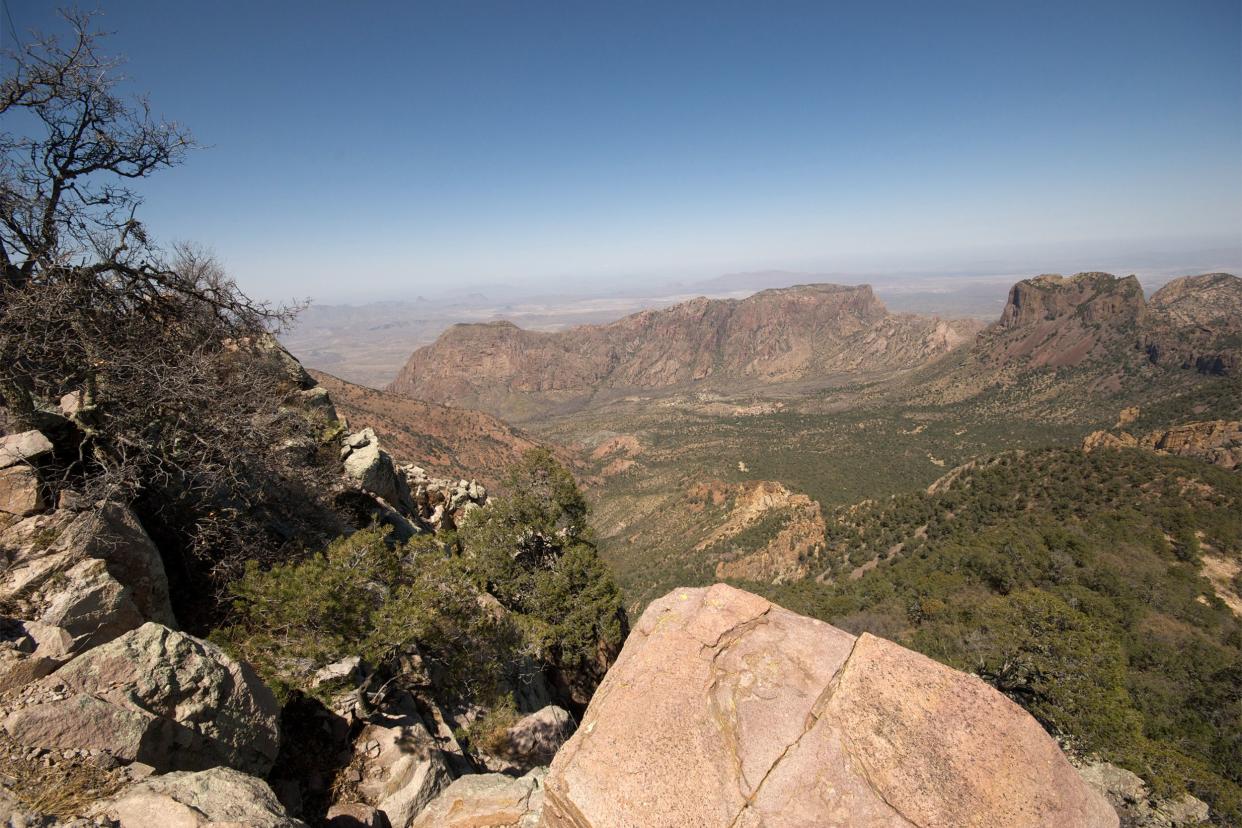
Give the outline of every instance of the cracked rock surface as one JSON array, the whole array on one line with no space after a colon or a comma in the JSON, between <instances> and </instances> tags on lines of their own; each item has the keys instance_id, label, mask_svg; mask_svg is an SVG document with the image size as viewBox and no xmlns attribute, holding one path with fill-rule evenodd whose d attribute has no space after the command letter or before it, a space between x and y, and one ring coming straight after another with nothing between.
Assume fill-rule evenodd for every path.
<instances>
[{"instance_id":1,"label":"cracked rock surface","mask_svg":"<svg viewBox=\"0 0 1242 828\"><path fill-rule=\"evenodd\" d=\"M981 681L872 635L853 636L829 625L787 611L755 595L722 585L701 589L678 589L648 607L588 708L579 730L558 754L547 779L543 820L547 828L644 828L712 826L780 828L842 826L939 828L975 826L1116 828L1119 819L1110 805L1080 779L1053 741L1027 713Z\"/></svg>"}]
</instances>

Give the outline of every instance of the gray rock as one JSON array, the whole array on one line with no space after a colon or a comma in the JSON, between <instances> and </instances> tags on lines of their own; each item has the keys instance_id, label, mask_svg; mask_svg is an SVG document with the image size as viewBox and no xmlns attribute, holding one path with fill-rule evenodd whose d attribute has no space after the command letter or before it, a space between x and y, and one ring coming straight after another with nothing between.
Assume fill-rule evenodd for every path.
<instances>
[{"instance_id":1,"label":"gray rock","mask_svg":"<svg viewBox=\"0 0 1242 828\"><path fill-rule=\"evenodd\" d=\"M51 442L40 431L32 430L16 434L0 437L0 469L37 459L51 453L53 447Z\"/></svg>"},{"instance_id":2,"label":"gray rock","mask_svg":"<svg viewBox=\"0 0 1242 828\"><path fill-rule=\"evenodd\" d=\"M177 626L170 602L167 578L159 551L131 510L119 504L108 503L94 510L81 514L63 531L56 547L69 550L79 557L95 557L106 561L110 573L132 591L132 599L145 619L173 628Z\"/></svg>"},{"instance_id":3,"label":"gray rock","mask_svg":"<svg viewBox=\"0 0 1242 828\"><path fill-rule=\"evenodd\" d=\"M456 780L438 795L412 823L410 828L478 828L483 825L498 828L537 828L543 809L543 778L547 769L539 768L519 778L496 773L467 775Z\"/></svg>"},{"instance_id":4,"label":"gray rock","mask_svg":"<svg viewBox=\"0 0 1242 828\"><path fill-rule=\"evenodd\" d=\"M64 629L33 621L14 622L11 637L5 642L8 646L0 647L0 692L5 692L25 685L49 674L72 657L74 642L72 636Z\"/></svg>"},{"instance_id":5,"label":"gray rock","mask_svg":"<svg viewBox=\"0 0 1242 828\"><path fill-rule=\"evenodd\" d=\"M1106 762L1089 762L1077 768L1080 776L1092 787L1104 795L1124 819L1123 825L1129 828L1192 828L1206 822L1210 816L1208 804L1188 793L1183 793L1180 797L1162 800L1153 800L1147 785L1139 776L1128 770Z\"/></svg>"},{"instance_id":6,"label":"gray rock","mask_svg":"<svg viewBox=\"0 0 1242 828\"><path fill-rule=\"evenodd\" d=\"M338 414L327 389L319 385L296 392L295 397L297 406L307 411L316 412L329 422L338 421Z\"/></svg>"},{"instance_id":7,"label":"gray rock","mask_svg":"<svg viewBox=\"0 0 1242 828\"><path fill-rule=\"evenodd\" d=\"M20 707L9 714L3 725L13 739L27 747L58 750L81 749L106 751L120 761L148 763L158 771L197 770L223 764L256 774L267 774L277 754L279 707L271 693L248 666L234 661L212 644L149 622L115 640L82 654L53 674L26 688Z\"/></svg>"},{"instance_id":8,"label":"gray rock","mask_svg":"<svg viewBox=\"0 0 1242 828\"><path fill-rule=\"evenodd\" d=\"M44 510L47 504L39 476L32 467L21 465L13 465L0 470L0 511L21 517L29 516Z\"/></svg>"},{"instance_id":9,"label":"gray rock","mask_svg":"<svg viewBox=\"0 0 1242 828\"><path fill-rule=\"evenodd\" d=\"M317 671L312 677L310 686L317 688L323 685L352 684L362 677L362 664L359 656L351 656L325 666Z\"/></svg>"},{"instance_id":10,"label":"gray rock","mask_svg":"<svg viewBox=\"0 0 1242 828\"><path fill-rule=\"evenodd\" d=\"M95 564L83 566L87 560L102 561L108 577L125 596L116 598L116 604L137 608L138 621L151 620L174 628L167 582L159 552L129 509L112 503L86 512L63 511L31 518L10 528L0 538L10 565L0 576L0 598L24 618L39 618L59 626L67 626L60 618L70 607L80 604L86 585L81 580L93 581L96 593L106 580ZM109 628L115 635L138 625L127 617L101 627L86 643L101 644ZM75 630L75 636L83 635L87 630Z\"/></svg>"},{"instance_id":11,"label":"gray rock","mask_svg":"<svg viewBox=\"0 0 1242 828\"><path fill-rule=\"evenodd\" d=\"M399 475L390 455L382 449L372 429L367 428L346 438L346 447L352 449L343 461L345 475L358 482L363 489L381 498L391 506L406 514L413 514L414 505L411 499L409 486L403 476Z\"/></svg>"},{"instance_id":12,"label":"gray rock","mask_svg":"<svg viewBox=\"0 0 1242 828\"><path fill-rule=\"evenodd\" d=\"M327 812L327 825L331 828L390 828L390 823L383 811L362 803L344 803L332 805Z\"/></svg>"},{"instance_id":13,"label":"gray rock","mask_svg":"<svg viewBox=\"0 0 1242 828\"><path fill-rule=\"evenodd\" d=\"M413 722L402 726L388 727L372 724L363 729L355 743L355 749L362 761L362 779L357 788L369 803L383 811L394 828L407 828L416 815L442 790L449 784L451 777L448 766L435 741L421 723Z\"/></svg>"},{"instance_id":14,"label":"gray rock","mask_svg":"<svg viewBox=\"0 0 1242 828\"><path fill-rule=\"evenodd\" d=\"M80 391L73 391L62 396L59 401L59 407L62 414L66 417L71 418L80 412L83 406L83 393Z\"/></svg>"},{"instance_id":15,"label":"gray rock","mask_svg":"<svg viewBox=\"0 0 1242 828\"><path fill-rule=\"evenodd\" d=\"M120 822L124 828L225 828L231 826L250 828L305 828L305 823L288 816L266 783L259 779L229 768L218 767L198 772L177 772L153 777L130 786L111 799L96 806L94 812Z\"/></svg>"},{"instance_id":16,"label":"gray rock","mask_svg":"<svg viewBox=\"0 0 1242 828\"><path fill-rule=\"evenodd\" d=\"M494 755L484 755L483 760L488 770L505 773L522 773L550 764L559 748L573 735L575 724L570 714L559 706L550 705L523 718L507 729L504 748Z\"/></svg>"},{"instance_id":17,"label":"gray rock","mask_svg":"<svg viewBox=\"0 0 1242 828\"><path fill-rule=\"evenodd\" d=\"M110 574L104 561L96 558L88 558L80 561L62 573L56 581L57 591L51 594L47 608L39 620L44 624L57 627L66 631L73 639L73 651L80 652L112 640L144 624L144 618L132 598L133 592Z\"/></svg>"}]
</instances>

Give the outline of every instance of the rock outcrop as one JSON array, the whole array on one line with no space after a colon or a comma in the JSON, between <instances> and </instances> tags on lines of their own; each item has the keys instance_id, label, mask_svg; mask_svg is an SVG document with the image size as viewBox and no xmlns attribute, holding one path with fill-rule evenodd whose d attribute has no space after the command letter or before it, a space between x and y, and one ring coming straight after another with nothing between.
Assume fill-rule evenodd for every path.
<instances>
[{"instance_id":1,"label":"rock outcrop","mask_svg":"<svg viewBox=\"0 0 1242 828\"><path fill-rule=\"evenodd\" d=\"M98 805L95 810L97 814L119 822L122 828L224 828L228 826L251 828L306 828L305 823L289 817L268 786L262 780L229 768L217 767L197 772L174 772L150 778L129 787L114 798Z\"/></svg>"},{"instance_id":2,"label":"rock outcrop","mask_svg":"<svg viewBox=\"0 0 1242 828\"><path fill-rule=\"evenodd\" d=\"M345 436L341 452L344 474L355 481L366 491L383 499L387 504L408 514L414 509L409 490L402 476L397 473L396 466L390 455L381 448L378 438L373 429L367 427L358 432Z\"/></svg>"},{"instance_id":3,"label":"rock outcrop","mask_svg":"<svg viewBox=\"0 0 1242 828\"><path fill-rule=\"evenodd\" d=\"M517 778L497 773L469 775L456 780L443 791L411 824L410 828L537 828L543 806L543 782L545 770L539 769Z\"/></svg>"},{"instance_id":4,"label":"rock outcrop","mask_svg":"<svg viewBox=\"0 0 1242 828\"><path fill-rule=\"evenodd\" d=\"M580 729L556 757L547 779L543 820L547 828L602 828L678 826L959 826L1118 826L1117 815L1107 802L1081 780L1050 737L1029 715L984 683L867 633L857 638L828 625L789 612L753 595L719 584L709 589L678 589L648 607L588 709Z\"/></svg>"},{"instance_id":5,"label":"rock outcrop","mask_svg":"<svg viewBox=\"0 0 1242 828\"><path fill-rule=\"evenodd\" d=\"M536 440L484 412L431 403L356 385L318 371L311 371L312 376L329 392L336 409L355 427L372 426L387 451L399 460L417 461L430 477L451 480L474 477L490 488L501 482L503 471L521 459L526 452L541 445ZM563 464L572 465L576 455L554 448Z\"/></svg>"},{"instance_id":6,"label":"rock outcrop","mask_svg":"<svg viewBox=\"0 0 1242 828\"><path fill-rule=\"evenodd\" d=\"M1141 448L1158 453L1198 458L1227 470L1242 469L1242 422L1218 420L1188 423L1165 429L1152 431L1140 437L1124 432L1095 431L1088 435L1082 443L1083 450L1088 452L1099 449Z\"/></svg>"},{"instance_id":7,"label":"rock outcrop","mask_svg":"<svg viewBox=\"0 0 1242 828\"><path fill-rule=\"evenodd\" d=\"M454 528L474 509L486 505L488 496L486 487L474 480L459 479L455 480L431 477L422 467L404 463L399 468L410 494L417 517L434 529Z\"/></svg>"},{"instance_id":8,"label":"rock outcrop","mask_svg":"<svg viewBox=\"0 0 1242 828\"><path fill-rule=\"evenodd\" d=\"M1139 355L1153 363L1217 374L1229 373L1237 365L1238 351L1237 338L1242 329L1242 280L1224 273L1175 279L1147 300L1136 277L1119 278L1107 273L1080 273L1073 276L1047 275L1015 283L999 321L981 335L975 351L982 363L994 365L1016 363L1028 368L1071 368L1090 360L1120 361Z\"/></svg>"},{"instance_id":9,"label":"rock outcrop","mask_svg":"<svg viewBox=\"0 0 1242 828\"><path fill-rule=\"evenodd\" d=\"M714 484L697 486L689 492L692 499L721 494L731 501L729 515L720 526L694 547L696 552L712 551L719 559L715 571L717 578L781 583L804 577L809 573L807 562L822 548L826 527L819 503L804 494L792 492L778 481L761 480L729 485ZM736 549L731 544L732 540L748 530L752 530L763 522L771 524L771 531L757 540L750 538Z\"/></svg>"},{"instance_id":10,"label":"rock outcrop","mask_svg":"<svg viewBox=\"0 0 1242 828\"><path fill-rule=\"evenodd\" d=\"M410 464L397 465L387 451L382 448L378 436L370 426L344 437L341 453L344 474L366 492L381 499L382 505L396 513L386 515L387 522L399 525L408 534L444 528L455 528L470 510L487 504L487 488L473 480L454 480L432 477L423 468Z\"/></svg>"},{"instance_id":11,"label":"rock outcrop","mask_svg":"<svg viewBox=\"0 0 1242 828\"><path fill-rule=\"evenodd\" d=\"M29 517L0 533L0 550L7 564L0 576L0 599L15 616L65 631L71 643L60 656L64 658L111 640L149 620L176 627L161 556L130 509L116 504L104 504L81 512L63 510Z\"/></svg>"},{"instance_id":12,"label":"rock outcrop","mask_svg":"<svg viewBox=\"0 0 1242 828\"><path fill-rule=\"evenodd\" d=\"M1210 815L1208 805L1187 792L1173 799L1155 799L1142 779L1132 772L1105 762L1091 762L1078 769L1083 779L1108 799L1122 817L1123 828L1196 828L1207 823Z\"/></svg>"},{"instance_id":13,"label":"rock outcrop","mask_svg":"<svg viewBox=\"0 0 1242 828\"><path fill-rule=\"evenodd\" d=\"M90 751L106 754L119 763L141 762L159 771L208 769L219 764L262 775L268 773L277 754L279 708L273 695L248 666L234 661L212 644L150 622L108 643L87 651L45 678L26 686L10 705L2 726L14 741L29 748L62 751Z\"/></svg>"},{"instance_id":14,"label":"rock outcrop","mask_svg":"<svg viewBox=\"0 0 1242 828\"><path fill-rule=\"evenodd\" d=\"M979 326L973 322L890 314L868 286L817 284L762 291L742 300L699 298L663 309L643 311L606 325L586 325L556 334L523 330L507 322L455 325L431 345L417 350L388 390L418 399L474 407L520 422L555 407L580 405L602 389L658 389L715 382L731 386L821 379L843 371L901 370L922 364L970 340Z\"/></svg>"}]
</instances>

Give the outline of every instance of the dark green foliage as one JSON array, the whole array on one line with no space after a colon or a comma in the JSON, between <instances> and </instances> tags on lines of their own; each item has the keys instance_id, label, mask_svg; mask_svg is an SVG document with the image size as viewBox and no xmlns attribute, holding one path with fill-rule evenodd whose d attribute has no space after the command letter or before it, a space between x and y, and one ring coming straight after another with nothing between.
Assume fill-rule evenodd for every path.
<instances>
[{"instance_id":1,"label":"dark green foliage","mask_svg":"<svg viewBox=\"0 0 1242 828\"><path fill-rule=\"evenodd\" d=\"M592 548L584 544L575 544L564 551L555 565L536 580L528 616L533 623L528 627L541 652L551 653L560 665L573 669L595 664L602 646L605 651L615 651L623 642L626 631L620 593L606 567Z\"/></svg>"},{"instance_id":2,"label":"dark green foliage","mask_svg":"<svg viewBox=\"0 0 1242 828\"><path fill-rule=\"evenodd\" d=\"M432 670L437 689L463 700L490 705L524 659L581 675L571 684L593 688L625 634L619 591L585 536L586 507L569 473L546 452L534 451L509 473L509 495L474 513L457 536L419 537L405 545L390 545L381 529L362 530L332 543L323 553L262 569L253 561L230 589L234 598L230 625L213 633L213 638L252 664L283 697L293 690L308 692L316 670L353 654L381 671L414 648ZM507 612L483 593L492 593Z\"/></svg>"},{"instance_id":3,"label":"dark green foliage","mask_svg":"<svg viewBox=\"0 0 1242 828\"><path fill-rule=\"evenodd\" d=\"M1139 735L1139 716L1132 705L1125 686L1126 666L1121 644L1109 635L1108 628L1049 592L1035 588L985 602L979 609L975 628L962 639L963 650L954 660L964 667L972 667L976 673L1027 708L1048 730L1087 745L1123 751L1134 747Z\"/></svg>"},{"instance_id":4,"label":"dark green foliage","mask_svg":"<svg viewBox=\"0 0 1242 828\"><path fill-rule=\"evenodd\" d=\"M282 695L293 689L308 690L315 670L344 657L357 655L371 665L379 665L413 645L453 689L467 696L483 696L494 690L516 644L513 629L481 608L469 578L457 559L447 556L433 539L419 539L407 546L389 547L381 530L365 530L333 542L324 553L262 571L253 563L232 589L235 596L233 624L213 634L213 638L245 658Z\"/></svg>"},{"instance_id":5,"label":"dark green foliage","mask_svg":"<svg viewBox=\"0 0 1242 828\"><path fill-rule=\"evenodd\" d=\"M1199 569L1203 555L1236 560L1242 557L1242 477L1195 461L1132 451L1047 450L999 457L982 464L938 494L912 493L832 515L823 569L838 573L835 581L759 588L781 604L850 629L884 635L960 669L975 672L1024 706L1052 732L1080 751L1096 753L1136 771L1165 794L1188 789L1211 803L1223 820L1242 820L1238 732L1242 729L1242 626ZM845 577L856 565L878 558L880 565L853 581Z\"/></svg>"},{"instance_id":6,"label":"dark green foliage","mask_svg":"<svg viewBox=\"0 0 1242 828\"><path fill-rule=\"evenodd\" d=\"M466 563L480 588L486 589L517 616L541 656L562 667L575 669L597 661L598 652L616 650L625 635L620 593L589 539L586 503L568 471L547 450L536 449L529 452L505 477L507 496L471 514L458 532Z\"/></svg>"}]
</instances>

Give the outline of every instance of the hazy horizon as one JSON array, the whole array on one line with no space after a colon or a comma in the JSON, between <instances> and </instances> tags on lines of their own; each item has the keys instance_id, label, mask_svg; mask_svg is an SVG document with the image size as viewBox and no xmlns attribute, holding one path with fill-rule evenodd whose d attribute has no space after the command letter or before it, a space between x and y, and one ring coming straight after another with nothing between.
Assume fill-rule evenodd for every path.
<instances>
[{"instance_id":1,"label":"hazy horizon","mask_svg":"<svg viewBox=\"0 0 1242 828\"><path fill-rule=\"evenodd\" d=\"M99 27L116 32L108 47L127 55L133 90L149 91L154 111L188 124L205 148L169 173L144 182L146 220L157 238L194 240L213 248L247 291L269 299L308 297L327 303L378 301L499 284L525 290L594 293L694 283L727 273L772 270L920 279L942 274L1009 276L1094 269L1162 275L1242 267L1242 13L1236 1L1052 3L1038 5L893 2L862 7L786 2L756 6L707 3L602 5L473 3L154 4L137 0L102 0ZM6 46L58 26L50 4L11 0L2 29Z\"/></svg>"}]
</instances>

